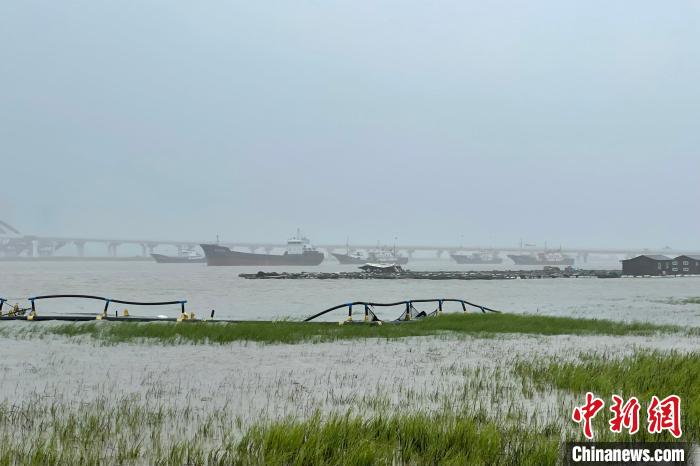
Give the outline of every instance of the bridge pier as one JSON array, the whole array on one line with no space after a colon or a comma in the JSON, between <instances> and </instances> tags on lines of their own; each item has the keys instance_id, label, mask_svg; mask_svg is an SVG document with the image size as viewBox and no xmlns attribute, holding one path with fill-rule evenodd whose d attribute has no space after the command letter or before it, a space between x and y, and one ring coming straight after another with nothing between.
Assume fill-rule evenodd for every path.
<instances>
[{"instance_id":1,"label":"bridge pier","mask_svg":"<svg viewBox=\"0 0 700 466\"><path fill-rule=\"evenodd\" d=\"M38 240L37 243L35 256L36 255L43 257L53 256L55 252L59 247L57 242L48 240Z\"/></svg>"},{"instance_id":2,"label":"bridge pier","mask_svg":"<svg viewBox=\"0 0 700 466\"><path fill-rule=\"evenodd\" d=\"M265 253L269 255L272 252L273 248L268 246L266 247L264 247L264 249Z\"/></svg>"},{"instance_id":3,"label":"bridge pier","mask_svg":"<svg viewBox=\"0 0 700 466\"><path fill-rule=\"evenodd\" d=\"M158 243L146 243L147 251L147 253L149 256L154 253L154 249L158 246Z\"/></svg>"},{"instance_id":4,"label":"bridge pier","mask_svg":"<svg viewBox=\"0 0 700 466\"><path fill-rule=\"evenodd\" d=\"M140 244L141 248L141 253L142 257L148 257L153 253L154 249L157 244L153 243L142 243Z\"/></svg>"},{"instance_id":5,"label":"bridge pier","mask_svg":"<svg viewBox=\"0 0 700 466\"><path fill-rule=\"evenodd\" d=\"M412 259L415 252L415 249L409 249L406 251L408 259L410 260Z\"/></svg>"},{"instance_id":6,"label":"bridge pier","mask_svg":"<svg viewBox=\"0 0 700 466\"><path fill-rule=\"evenodd\" d=\"M77 255L80 257L84 257L85 241L74 241L73 243L75 244L77 252Z\"/></svg>"},{"instance_id":7,"label":"bridge pier","mask_svg":"<svg viewBox=\"0 0 700 466\"><path fill-rule=\"evenodd\" d=\"M111 242L109 243L108 244L108 255L114 257L117 255L117 251L118 247L121 243L117 242Z\"/></svg>"}]
</instances>

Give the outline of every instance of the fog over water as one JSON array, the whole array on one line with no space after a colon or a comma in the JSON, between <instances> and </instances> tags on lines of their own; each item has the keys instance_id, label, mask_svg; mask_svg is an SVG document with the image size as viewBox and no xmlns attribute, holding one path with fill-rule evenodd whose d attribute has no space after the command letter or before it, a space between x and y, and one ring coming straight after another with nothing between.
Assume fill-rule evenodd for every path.
<instances>
[{"instance_id":1,"label":"fog over water","mask_svg":"<svg viewBox=\"0 0 700 466\"><path fill-rule=\"evenodd\" d=\"M700 118L700 16L697 2L559 2L555 1L437 2L193 2L173 1L122 2L9 0L0 9L0 153L3 172L0 216L26 234L171 239L205 239L283 241L300 226L315 242L361 242L453 244L514 245L520 240L553 245L697 248L698 230Z\"/></svg>"}]
</instances>

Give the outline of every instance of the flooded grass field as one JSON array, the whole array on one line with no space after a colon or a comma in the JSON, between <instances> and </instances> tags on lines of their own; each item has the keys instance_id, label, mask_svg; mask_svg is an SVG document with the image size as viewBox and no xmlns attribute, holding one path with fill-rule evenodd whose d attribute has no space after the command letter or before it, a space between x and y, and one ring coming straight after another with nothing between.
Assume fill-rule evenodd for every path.
<instances>
[{"instance_id":1,"label":"flooded grass field","mask_svg":"<svg viewBox=\"0 0 700 466\"><path fill-rule=\"evenodd\" d=\"M583 322L577 331L575 319L549 319L538 316L449 315L430 319L441 331L434 335L410 336L423 322L381 328L409 329L403 334L360 336L357 332L378 330L376 326L331 326L352 333L326 342L306 336L289 341L240 339L220 341L200 337L211 326L186 324L42 324L20 321L3 328L0 344L5 348L0 365L2 393L8 394L0 404L0 464L328 464L550 464L557 460L562 439L581 438L580 430L569 420L571 409L587 389L607 393L608 381L623 378L625 394L665 393L671 390L686 397L684 426L687 439L698 439L698 407L688 388L698 386L700 341L696 333L680 328ZM145 337L138 329L184 329L178 339ZM459 331L466 324L473 324L477 332ZM599 418L601 435L610 436ZM513 331L519 325L528 333ZM189 328L197 337L186 337Z\"/></svg>"}]
</instances>

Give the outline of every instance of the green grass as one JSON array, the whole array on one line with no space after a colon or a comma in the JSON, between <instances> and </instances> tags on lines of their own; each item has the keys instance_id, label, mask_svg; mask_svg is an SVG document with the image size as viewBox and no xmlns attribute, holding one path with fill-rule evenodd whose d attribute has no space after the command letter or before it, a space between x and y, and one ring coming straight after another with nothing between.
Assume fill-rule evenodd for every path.
<instances>
[{"instance_id":1,"label":"green grass","mask_svg":"<svg viewBox=\"0 0 700 466\"><path fill-rule=\"evenodd\" d=\"M461 465L542 465L555 464L559 453L558 429L551 427L525 429L513 427L490 419L483 415L444 413L431 415L419 413L402 415L378 416L368 419L350 415L333 415L323 420L317 415L304 421L290 419L252 427L237 445L236 452L245 464L285 465L290 464L317 465L422 464Z\"/></svg>"},{"instance_id":2,"label":"green grass","mask_svg":"<svg viewBox=\"0 0 700 466\"><path fill-rule=\"evenodd\" d=\"M35 323L29 324L37 326L24 333L28 336L52 334L70 337L87 336L106 343L118 343L143 340L172 344L181 342L202 343L228 343L236 341L248 341L264 343L280 343L323 342L359 338L381 338L392 339L414 336L437 335L447 333L481 336L509 333L547 335L569 334L574 335L649 335L657 333L684 332L683 328L672 326L663 326L646 323L627 323L601 320L533 315L507 314L453 314L400 324L369 325L361 324L340 326L336 323L307 323L286 321L270 322L217 323L209 322L181 323L167 323L101 322L66 324L42 327Z\"/></svg>"},{"instance_id":3,"label":"green grass","mask_svg":"<svg viewBox=\"0 0 700 466\"><path fill-rule=\"evenodd\" d=\"M231 422L217 416L196 420L186 411L151 410L138 403L127 401L120 406L107 407L98 402L72 406L35 403L18 406L0 405L0 427L5 432L13 432L0 442L0 465L92 465L107 464L212 465L382 465L405 464L476 465L540 465L555 464L559 451L559 430L552 426L514 427L506 421L493 421L483 414L446 412L431 414L423 413L378 415L367 417L350 414L333 414L324 417L317 413L305 420L289 418L255 424L237 435ZM194 423L198 426L188 434L169 431L172 423Z\"/></svg>"},{"instance_id":4,"label":"green grass","mask_svg":"<svg viewBox=\"0 0 700 466\"><path fill-rule=\"evenodd\" d=\"M549 361L545 362L519 362L514 369L524 380L532 383L535 389L542 390L549 386L579 394L589 391L606 400L606 414L608 420L610 413L608 409L611 394L617 394L626 399L631 396L636 396L642 405L639 421L644 425L645 410L648 402L653 395L663 398L674 393L681 397L682 423L684 438L697 441L700 437L700 353L656 352L643 351L621 359L602 356L582 356L582 361L576 362ZM643 440L645 436L652 438L640 429L635 439ZM600 429L607 430L603 424Z\"/></svg>"}]
</instances>

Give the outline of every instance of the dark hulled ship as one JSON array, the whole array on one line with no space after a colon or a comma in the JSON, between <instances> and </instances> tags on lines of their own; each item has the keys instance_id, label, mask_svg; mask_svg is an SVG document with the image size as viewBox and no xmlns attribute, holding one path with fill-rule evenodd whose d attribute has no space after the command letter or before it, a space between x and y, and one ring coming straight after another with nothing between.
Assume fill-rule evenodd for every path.
<instances>
[{"instance_id":1,"label":"dark hulled ship","mask_svg":"<svg viewBox=\"0 0 700 466\"><path fill-rule=\"evenodd\" d=\"M317 266L324 260L324 254L318 251L310 245L308 239L297 236L288 240L286 251L282 254L264 254L250 253L235 251L227 247L216 244L202 244L200 245L204 252L207 265L212 266Z\"/></svg>"}]
</instances>

